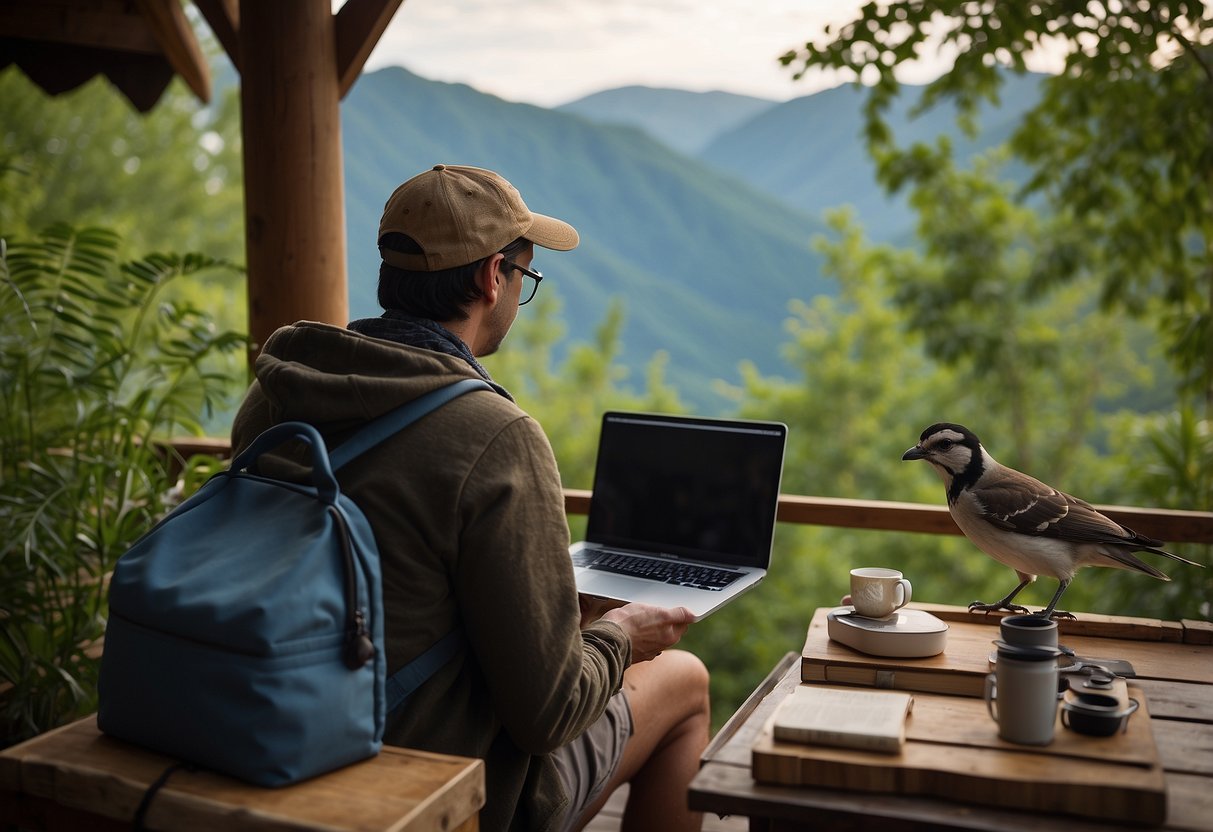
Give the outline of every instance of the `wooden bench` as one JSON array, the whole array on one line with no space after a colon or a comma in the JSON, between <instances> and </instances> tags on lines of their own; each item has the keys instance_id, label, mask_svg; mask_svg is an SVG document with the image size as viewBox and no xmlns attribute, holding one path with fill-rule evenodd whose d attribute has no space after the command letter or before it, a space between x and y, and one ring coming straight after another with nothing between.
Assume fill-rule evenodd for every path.
<instances>
[{"instance_id":1,"label":"wooden bench","mask_svg":"<svg viewBox=\"0 0 1213 832\"><path fill-rule=\"evenodd\" d=\"M478 830L478 813L485 800L484 767L479 760L385 746L378 756L290 787L267 790L210 772L177 770L155 797L145 817L146 828L157 830L222 830L226 832L261 830L392 830L396 832ZM93 715L0 752L0 829L15 826L25 830L127 830L147 788L175 761L103 735L98 729Z\"/></svg>"}]
</instances>

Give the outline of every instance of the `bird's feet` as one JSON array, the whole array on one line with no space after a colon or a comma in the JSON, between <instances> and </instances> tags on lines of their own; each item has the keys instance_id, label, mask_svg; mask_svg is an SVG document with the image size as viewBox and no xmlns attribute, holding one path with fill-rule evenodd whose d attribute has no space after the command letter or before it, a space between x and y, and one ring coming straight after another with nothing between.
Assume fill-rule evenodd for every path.
<instances>
[{"instance_id":1,"label":"bird's feet","mask_svg":"<svg viewBox=\"0 0 1213 832\"><path fill-rule=\"evenodd\" d=\"M1062 619L1076 621L1076 617L1072 612L1061 610L1049 610L1046 608L1035 613L1032 615L1049 619Z\"/></svg>"},{"instance_id":2,"label":"bird's feet","mask_svg":"<svg viewBox=\"0 0 1213 832\"><path fill-rule=\"evenodd\" d=\"M1009 603L1005 601L989 604L979 601L975 601L969 604L968 609L971 612L977 611L988 613L1003 610L1017 614L1028 614L1029 610L1024 606Z\"/></svg>"}]
</instances>

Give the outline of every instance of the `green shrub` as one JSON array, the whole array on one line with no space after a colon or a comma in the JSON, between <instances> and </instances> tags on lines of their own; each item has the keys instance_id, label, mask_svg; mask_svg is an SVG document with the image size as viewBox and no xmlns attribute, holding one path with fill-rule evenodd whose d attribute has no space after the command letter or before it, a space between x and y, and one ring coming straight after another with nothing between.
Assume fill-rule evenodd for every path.
<instances>
[{"instance_id":1,"label":"green shrub","mask_svg":"<svg viewBox=\"0 0 1213 832\"><path fill-rule=\"evenodd\" d=\"M116 558L178 499L174 482L186 461L172 458L161 441L174 433L201 433L200 417L244 381L231 375L247 339L233 332L216 332L209 318L184 301L169 299L163 288L172 280L228 265L201 255L150 255L134 262L118 263L119 236L108 230L57 225L31 240L0 240L0 677L0 747L8 745L89 712L96 707L96 674L106 614L106 580Z\"/></svg>"}]
</instances>

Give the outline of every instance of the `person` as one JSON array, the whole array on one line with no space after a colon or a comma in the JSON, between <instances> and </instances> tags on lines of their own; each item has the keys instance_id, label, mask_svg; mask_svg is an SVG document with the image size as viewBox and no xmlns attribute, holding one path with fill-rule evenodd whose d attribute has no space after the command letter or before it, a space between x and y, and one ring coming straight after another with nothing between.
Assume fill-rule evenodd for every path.
<instances>
[{"instance_id":1,"label":"person","mask_svg":"<svg viewBox=\"0 0 1213 832\"><path fill-rule=\"evenodd\" d=\"M400 185L387 202L379 230L381 317L354 321L344 328L304 321L273 332L255 363L255 377L234 421L231 441L237 454L271 424L291 420L309 421L334 446L364 423L418 396L463 378L482 378L493 387L456 398L341 470L340 486L360 506L376 534L382 558L386 653L389 675L456 627L464 633L463 647L388 720L385 743L484 759L487 793L480 821L484 829L561 830L578 828L595 815L617 786L630 782L624 828L698 829L702 817L687 809L687 788L709 735L708 672L698 657L672 648L692 622L690 611L631 604L614 607L576 593L561 481L551 447L542 430L477 361L500 348L521 306L533 298L543 274L532 268L535 246L567 252L580 242L571 224L529 210L517 190L497 173L473 167L438 165ZM271 462L301 477L306 455L285 450Z\"/></svg>"}]
</instances>

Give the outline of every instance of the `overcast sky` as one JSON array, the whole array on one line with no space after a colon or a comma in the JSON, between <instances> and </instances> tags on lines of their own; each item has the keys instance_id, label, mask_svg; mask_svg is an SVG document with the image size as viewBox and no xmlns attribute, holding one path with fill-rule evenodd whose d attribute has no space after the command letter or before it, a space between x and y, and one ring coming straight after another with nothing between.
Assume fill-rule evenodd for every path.
<instances>
[{"instance_id":1,"label":"overcast sky","mask_svg":"<svg viewBox=\"0 0 1213 832\"><path fill-rule=\"evenodd\" d=\"M807 78L795 82L792 71L779 66L778 56L819 35L827 22L840 23L851 19L861 0L405 0L367 62L367 71L398 64L430 80L464 83L509 100L553 107L596 91L634 84L700 91L721 90L777 100L796 98L839 83L837 79ZM940 71L938 64L901 79L913 83L928 80Z\"/></svg>"}]
</instances>

